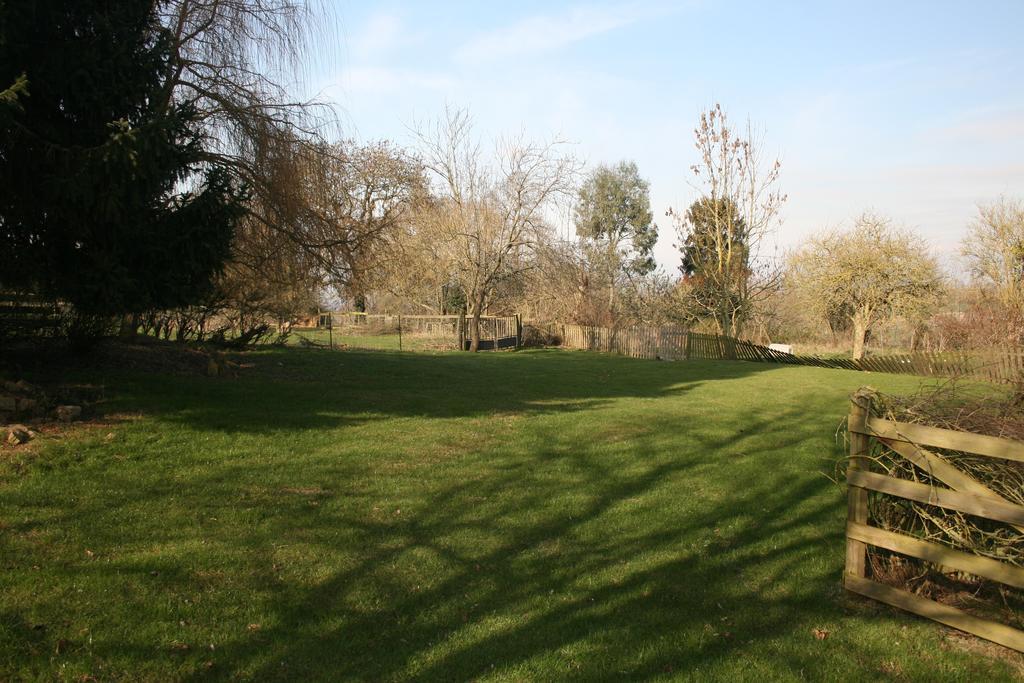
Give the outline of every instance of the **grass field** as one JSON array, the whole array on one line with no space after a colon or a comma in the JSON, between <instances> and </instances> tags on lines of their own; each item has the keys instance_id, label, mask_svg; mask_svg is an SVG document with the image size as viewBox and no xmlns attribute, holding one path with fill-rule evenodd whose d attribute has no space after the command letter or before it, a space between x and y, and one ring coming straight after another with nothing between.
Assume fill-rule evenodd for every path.
<instances>
[{"instance_id":1,"label":"grass field","mask_svg":"<svg viewBox=\"0 0 1024 683\"><path fill-rule=\"evenodd\" d=\"M866 382L892 392L912 389L914 378L737 362L656 362L560 351L476 354L408 354L285 349L248 353L255 366L234 380L124 373L71 378L104 381L111 397L106 422L0 456L0 679L293 680L513 680L677 678L719 680L1011 680L1015 663L964 646L941 627L844 594L839 585L843 559L844 491L826 478L841 452L835 437L850 392Z\"/></svg>"},{"instance_id":2,"label":"grass field","mask_svg":"<svg viewBox=\"0 0 1024 683\"><path fill-rule=\"evenodd\" d=\"M289 345L302 345L302 339L323 346L333 343L337 349L378 350L399 351L401 343L401 350L408 351L419 351L435 349L443 344L451 343L453 349L458 346L456 342L427 336L406 334L402 335L401 342L398 334L373 334L361 335L345 334L340 330L335 330L331 335L326 329L303 329L293 331L288 340Z\"/></svg>"}]
</instances>

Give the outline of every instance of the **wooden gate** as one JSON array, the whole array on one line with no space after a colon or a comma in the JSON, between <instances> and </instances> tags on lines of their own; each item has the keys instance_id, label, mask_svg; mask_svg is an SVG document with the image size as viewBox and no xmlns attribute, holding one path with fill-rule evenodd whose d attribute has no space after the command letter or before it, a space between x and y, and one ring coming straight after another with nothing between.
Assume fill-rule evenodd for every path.
<instances>
[{"instance_id":1,"label":"wooden gate","mask_svg":"<svg viewBox=\"0 0 1024 683\"><path fill-rule=\"evenodd\" d=\"M519 315L513 316L482 316L480 320L480 329L479 350L494 350L519 347L521 343L522 331L522 325ZM460 316L458 326L461 348L468 351L471 342L470 335L471 319L466 316Z\"/></svg>"},{"instance_id":2,"label":"wooden gate","mask_svg":"<svg viewBox=\"0 0 1024 683\"><path fill-rule=\"evenodd\" d=\"M929 448L947 449L977 456L1024 462L1024 443L988 436L880 419L871 415L871 396L863 391L854 394L848 420L851 457L847 468L848 510L844 585L849 590L1020 651L1024 651L1024 631L971 615L961 610L876 581L867 576L867 546L874 546L1024 590L1024 569L987 557L958 551L941 544L871 526L868 517L868 491L875 492L1001 522L1024 531L1024 507L1006 500ZM947 488L897 478L871 471L871 449L874 440L925 472L933 482L942 482Z\"/></svg>"}]
</instances>

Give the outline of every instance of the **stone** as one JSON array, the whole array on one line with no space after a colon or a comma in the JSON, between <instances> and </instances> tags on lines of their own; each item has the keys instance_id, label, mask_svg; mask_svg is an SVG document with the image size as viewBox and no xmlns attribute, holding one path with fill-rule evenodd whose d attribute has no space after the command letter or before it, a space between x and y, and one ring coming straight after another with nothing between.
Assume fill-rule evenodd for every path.
<instances>
[{"instance_id":1,"label":"stone","mask_svg":"<svg viewBox=\"0 0 1024 683\"><path fill-rule=\"evenodd\" d=\"M69 422L80 419L82 411L81 406L69 405L63 405L61 406L57 406L55 412L58 419L64 422Z\"/></svg>"},{"instance_id":2,"label":"stone","mask_svg":"<svg viewBox=\"0 0 1024 683\"><path fill-rule=\"evenodd\" d=\"M0 395L0 411L7 412L15 412L17 409L17 401L15 397L11 396L4 396Z\"/></svg>"},{"instance_id":3,"label":"stone","mask_svg":"<svg viewBox=\"0 0 1024 683\"><path fill-rule=\"evenodd\" d=\"M24 380L20 380L14 384L18 389L20 391L27 394L33 393L37 390L35 386L31 384Z\"/></svg>"},{"instance_id":4,"label":"stone","mask_svg":"<svg viewBox=\"0 0 1024 683\"><path fill-rule=\"evenodd\" d=\"M24 425L16 424L7 427L8 434L7 437L7 442L12 445L17 445L25 443L32 439L35 434Z\"/></svg>"},{"instance_id":5,"label":"stone","mask_svg":"<svg viewBox=\"0 0 1024 683\"><path fill-rule=\"evenodd\" d=\"M23 414L32 414L38 409L38 403L35 399L25 398L17 399L17 412Z\"/></svg>"}]
</instances>

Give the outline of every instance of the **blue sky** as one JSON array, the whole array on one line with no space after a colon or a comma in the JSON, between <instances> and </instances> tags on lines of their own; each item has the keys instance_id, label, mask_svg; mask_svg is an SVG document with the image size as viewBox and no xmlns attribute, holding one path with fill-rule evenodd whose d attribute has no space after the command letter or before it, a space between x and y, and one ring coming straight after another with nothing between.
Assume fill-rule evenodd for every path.
<instances>
[{"instance_id":1,"label":"blue sky","mask_svg":"<svg viewBox=\"0 0 1024 683\"><path fill-rule=\"evenodd\" d=\"M762 133L765 151L783 160L781 187L789 196L776 242L784 251L821 228L840 225L869 207L921 232L954 273L957 248L977 204L1004 194L1024 196L1024 2L676 2L655 0L619 3L467 2L360 2L337 0L332 6L340 30L334 63L319 67L309 83L322 97L338 104L346 136L364 140L387 138L411 144L410 124L438 116L447 104L470 109L482 136L523 132L534 138L566 138L589 165L632 158L651 183L652 201L661 232L656 255L665 269L674 270L678 262L673 225L663 214L669 206L686 206L695 196L688 169L695 160L691 131L701 110L719 101L737 123L748 117Z\"/></svg>"}]
</instances>

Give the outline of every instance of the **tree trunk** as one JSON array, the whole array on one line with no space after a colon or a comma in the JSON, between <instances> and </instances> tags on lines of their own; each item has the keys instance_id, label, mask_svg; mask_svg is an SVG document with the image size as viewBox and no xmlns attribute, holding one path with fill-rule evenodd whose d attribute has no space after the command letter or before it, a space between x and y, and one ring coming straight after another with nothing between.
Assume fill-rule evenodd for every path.
<instances>
[{"instance_id":1,"label":"tree trunk","mask_svg":"<svg viewBox=\"0 0 1024 683\"><path fill-rule=\"evenodd\" d=\"M615 320L614 299L615 301L614 279L612 279L609 285L608 315L608 323L609 327L615 326Z\"/></svg>"},{"instance_id":2,"label":"tree trunk","mask_svg":"<svg viewBox=\"0 0 1024 683\"><path fill-rule=\"evenodd\" d=\"M130 338L136 335L139 325L139 318L138 314L130 314L122 317L119 332L119 336L123 338Z\"/></svg>"},{"instance_id":3,"label":"tree trunk","mask_svg":"<svg viewBox=\"0 0 1024 683\"><path fill-rule=\"evenodd\" d=\"M480 343L480 327L482 312L484 304L485 293L474 297L470 304L470 323L469 327L470 337L470 345L468 350L471 352L478 352Z\"/></svg>"},{"instance_id":4,"label":"tree trunk","mask_svg":"<svg viewBox=\"0 0 1024 683\"><path fill-rule=\"evenodd\" d=\"M478 352L480 341L480 331L481 313L479 307L475 307L470 320L470 341L469 352Z\"/></svg>"},{"instance_id":5,"label":"tree trunk","mask_svg":"<svg viewBox=\"0 0 1024 683\"><path fill-rule=\"evenodd\" d=\"M855 361L863 358L865 349L865 341L867 330L867 324L858 318L853 320L853 352L852 356Z\"/></svg>"},{"instance_id":6,"label":"tree trunk","mask_svg":"<svg viewBox=\"0 0 1024 683\"><path fill-rule=\"evenodd\" d=\"M618 256L618 241L612 238L609 243L608 262L609 291L608 308L608 327L614 327L616 322L615 309L615 282L619 269Z\"/></svg>"},{"instance_id":7,"label":"tree trunk","mask_svg":"<svg viewBox=\"0 0 1024 683\"><path fill-rule=\"evenodd\" d=\"M716 317L716 319L721 335L727 337L734 337L734 322L732 316L729 312L725 311L726 312L720 312Z\"/></svg>"}]
</instances>

